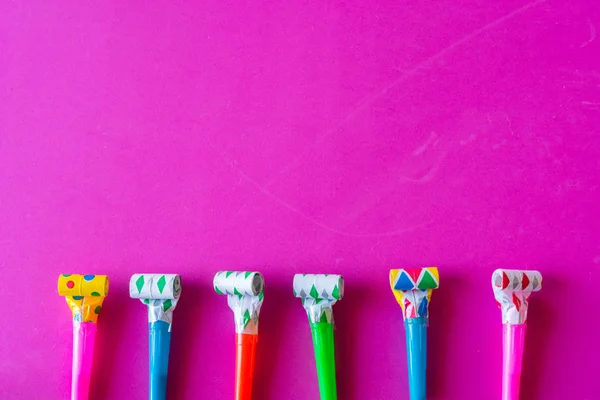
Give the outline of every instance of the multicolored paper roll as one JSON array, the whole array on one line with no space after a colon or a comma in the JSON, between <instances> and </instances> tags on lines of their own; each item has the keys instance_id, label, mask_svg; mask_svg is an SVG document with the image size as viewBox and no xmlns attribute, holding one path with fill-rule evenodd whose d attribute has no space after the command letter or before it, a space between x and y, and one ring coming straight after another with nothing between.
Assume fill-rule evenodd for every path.
<instances>
[{"instance_id":1,"label":"multicolored paper roll","mask_svg":"<svg viewBox=\"0 0 600 400\"><path fill-rule=\"evenodd\" d=\"M334 323L332 306L344 296L344 280L341 275L321 274L295 274L293 282L294 296L301 298L309 319L313 340L321 400L337 400L336 372L333 327Z\"/></svg>"},{"instance_id":2,"label":"multicolored paper roll","mask_svg":"<svg viewBox=\"0 0 600 400\"><path fill-rule=\"evenodd\" d=\"M58 277L58 294L64 296L73 316L73 354L71 400L84 400L88 399L96 331L97 320L104 300L108 293L109 281L106 275L93 275L63 274Z\"/></svg>"},{"instance_id":3,"label":"multicolored paper roll","mask_svg":"<svg viewBox=\"0 0 600 400\"><path fill-rule=\"evenodd\" d=\"M258 332L259 313L264 299L264 278L259 272L220 271L215 276L213 282L214 288L217 293L227 295L228 304L234 314L236 337L236 377L235 400L250 400L252 396L252 389Z\"/></svg>"},{"instance_id":4,"label":"multicolored paper roll","mask_svg":"<svg viewBox=\"0 0 600 400\"><path fill-rule=\"evenodd\" d=\"M518 400L520 393L520 382L527 318L529 297L531 293L541 290L542 284L542 274L537 271L530 271L499 269L492 274L492 286L496 300L502 311L503 333L503 367L502 400Z\"/></svg>"},{"instance_id":5,"label":"multicolored paper roll","mask_svg":"<svg viewBox=\"0 0 600 400\"><path fill-rule=\"evenodd\" d=\"M397 301L401 306L405 323L410 395L411 400L426 400L427 333L429 310L429 306L432 290L439 288L439 274L437 268L433 267L423 268L398 269L390 270L389 278L392 291Z\"/></svg>"},{"instance_id":6,"label":"multicolored paper roll","mask_svg":"<svg viewBox=\"0 0 600 400\"><path fill-rule=\"evenodd\" d=\"M129 287L130 297L139 299L148 306L149 336L149 354L150 358L149 377L149 400L162 400L166 399L166 393L171 335L171 328L173 317L173 312L179 300L182 288L180 274L135 274L131 277Z\"/></svg>"}]
</instances>

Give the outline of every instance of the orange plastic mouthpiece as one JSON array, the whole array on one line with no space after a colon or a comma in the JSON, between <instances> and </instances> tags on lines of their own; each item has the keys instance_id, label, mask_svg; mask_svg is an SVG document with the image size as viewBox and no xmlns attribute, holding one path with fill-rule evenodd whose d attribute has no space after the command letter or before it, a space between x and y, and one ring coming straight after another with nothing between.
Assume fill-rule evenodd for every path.
<instances>
[{"instance_id":1,"label":"orange plastic mouthpiece","mask_svg":"<svg viewBox=\"0 0 600 400\"><path fill-rule=\"evenodd\" d=\"M237 400L252 400L252 386L254 374L256 351L256 347L258 340L258 335L239 333L236 336L236 375L235 398Z\"/></svg>"}]
</instances>

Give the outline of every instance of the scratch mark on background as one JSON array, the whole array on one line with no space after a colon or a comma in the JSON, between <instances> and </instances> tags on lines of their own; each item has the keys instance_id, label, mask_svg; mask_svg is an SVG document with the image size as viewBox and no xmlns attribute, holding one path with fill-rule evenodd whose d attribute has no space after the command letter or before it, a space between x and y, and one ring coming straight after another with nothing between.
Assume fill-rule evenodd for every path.
<instances>
[{"instance_id":1,"label":"scratch mark on background","mask_svg":"<svg viewBox=\"0 0 600 400\"><path fill-rule=\"evenodd\" d=\"M426 174L419 178L412 178L404 176L400 177L400 179L413 183L417 183L421 184L430 182L434 177L439 169L440 165L440 162L439 162L433 166L428 170Z\"/></svg>"},{"instance_id":2,"label":"scratch mark on background","mask_svg":"<svg viewBox=\"0 0 600 400\"><path fill-rule=\"evenodd\" d=\"M507 114L505 114L505 118L508 124L508 127L510 132L513 137L515 136L512 126L512 122Z\"/></svg>"},{"instance_id":3,"label":"scratch mark on background","mask_svg":"<svg viewBox=\"0 0 600 400\"><path fill-rule=\"evenodd\" d=\"M436 133L432 131L429 137L426 142L413 151L412 155L415 156L422 154L438 136L437 135Z\"/></svg>"},{"instance_id":4,"label":"scratch mark on background","mask_svg":"<svg viewBox=\"0 0 600 400\"><path fill-rule=\"evenodd\" d=\"M592 21L588 20L589 31L590 35L590 39L583 43L578 47L582 48L585 47L595 40L596 36L596 30L594 26L591 22Z\"/></svg>"},{"instance_id":5,"label":"scratch mark on background","mask_svg":"<svg viewBox=\"0 0 600 400\"><path fill-rule=\"evenodd\" d=\"M456 48L472 40L483 33L502 24L529 9L547 1L548 0L538 0L529 3L493 21L470 33L455 42L452 43L437 53L429 57L411 69L406 71L396 79L383 87L383 88L364 99L337 124L332 128L327 131L327 134L336 131L348 122L357 114L387 93L389 91L413 76L417 75L420 70L445 56Z\"/></svg>"},{"instance_id":6,"label":"scratch mark on background","mask_svg":"<svg viewBox=\"0 0 600 400\"><path fill-rule=\"evenodd\" d=\"M581 103L584 108L592 110L600 111L600 102L596 102L582 101Z\"/></svg>"},{"instance_id":7,"label":"scratch mark on background","mask_svg":"<svg viewBox=\"0 0 600 400\"><path fill-rule=\"evenodd\" d=\"M536 0L525 5L479 28L447 46L440 51L417 64L413 68L406 70L397 78L379 90L364 98L332 127L316 138L314 143L298 155L288 164L279 171L280 176L288 170L298 164L299 160L303 158L308 151L327 137L341 128L349 122L357 115L386 94L392 89L404 82L409 78L416 76L419 72L431 66L432 63L442 58L451 52L456 48L469 42L478 36L502 24L536 6L544 3L549 0Z\"/></svg>"},{"instance_id":8,"label":"scratch mark on background","mask_svg":"<svg viewBox=\"0 0 600 400\"><path fill-rule=\"evenodd\" d=\"M500 148L506 144L506 139L504 139L500 142L492 145L492 149L495 150L499 149Z\"/></svg>"},{"instance_id":9,"label":"scratch mark on background","mask_svg":"<svg viewBox=\"0 0 600 400\"><path fill-rule=\"evenodd\" d=\"M469 137L464 140L460 140L460 144L463 146L464 146L474 141L477 137L477 135L473 134L472 133Z\"/></svg>"},{"instance_id":10,"label":"scratch mark on background","mask_svg":"<svg viewBox=\"0 0 600 400\"><path fill-rule=\"evenodd\" d=\"M236 162L230 158L223 152L219 152L220 155L230 168L231 168L243 179L257 188L262 193L287 209L323 229L343 236L363 238L400 235L409 232L414 231L422 227L433 224L432 220L397 230L379 233L367 234L344 232L329 226L304 213L298 209L272 193L238 167Z\"/></svg>"}]
</instances>

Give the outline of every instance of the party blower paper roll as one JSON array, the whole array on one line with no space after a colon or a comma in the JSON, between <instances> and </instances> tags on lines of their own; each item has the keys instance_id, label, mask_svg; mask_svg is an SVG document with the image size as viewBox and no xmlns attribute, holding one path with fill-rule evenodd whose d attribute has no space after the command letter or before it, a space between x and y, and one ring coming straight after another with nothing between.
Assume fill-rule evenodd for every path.
<instances>
[{"instance_id":1,"label":"party blower paper roll","mask_svg":"<svg viewBox=\"0 0 600 400\"><path fill-rule=\"evenodd\" d=\"M426 400L426 366L427 332L429 312L428 308L431 297L432 290L439 288L439 274L437 268L433 267L423 268L399 269L390 270L390 283L392 291L402 310L405 324L408 367L410 400Z\"/></svg>"},{"instance_id":2,"label":"party blower paper roll","mask_svg":"<svg viewBox=\"0 0 600 400\"><path fill-rule=\"evenodd\" d=\"M342 299L344 292L344 281L342 275L318 274L296 274L293 281L294 296L301 298L311 326L321 400L337 400L336 372L334 346L333 324L334 324L332 307L337 301Z\"/></svg>"},{"instance_id":3,"label":"party blower paper roll","mask_svg":"<svg viewBox=\"0 0 600 400\"><path fill-rule=\"evenodd\" d=\"M492 286L496 300L502 311L503 333L503 363L502 400L519 400L520 383L528 307L528 299L532 292L541 290L542 284L542 274L537 271L529 271L498 269L492 275Z\"/></svg>"},{"instance_id":4,"label":"party blower paper roll","mask_svg":"<svg viewBox=\"0 0 600 400\"><path fill-rule=\"evenodd\" d=\"M228 304L234 314L236 337L236 375L235 400L250 400L252 396L252 389L258 332L259 313L264 299L264 278L259 272L221 271L215 275L213 282L214 288L217 293L227 295Z\"/></svg>"},{"instance_id":5,"label":"party blower paper roll","mask_svg":"<svg viewBox=\"0 0 600 400\"><path fill-rule=\"evenodd\" d=\"M109 281L107 276L102 275L61 274L58 279L58 294L64 296L73 316L73 354L71 400L83 400L88 399L97 321L104 299L108 293Z\"/></svg>"},{"instance_id":6,"label":"party blower paper roll","mask_svg":"<svg viewBox=\"0 0 600 400\"><path fill-rule=\"evenodd\" d=\"M180 274L135 274L131 277L129 287L130 297L139 299L148 306L149 336L149 400L164 400L166 396L168 365L171 335L171 326L173 318L173 312L180 297L182 288Z\"/></svg>"}]
</instances>

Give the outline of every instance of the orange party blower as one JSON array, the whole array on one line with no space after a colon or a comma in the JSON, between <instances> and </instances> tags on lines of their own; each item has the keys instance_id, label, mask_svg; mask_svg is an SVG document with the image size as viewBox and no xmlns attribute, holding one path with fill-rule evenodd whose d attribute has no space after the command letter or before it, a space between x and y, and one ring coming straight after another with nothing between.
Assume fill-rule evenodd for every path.
<instances>
[{"instance_id":1,"label":"orange party blower","mask_svg":"<svg viewBox=\"0 0 600 400\"><path fill-rule=\"evenodd\" d=\"M244 272L222 271L215 275L213 283L216 293L228 295L228 304L234 313L236 332L236 379L235 400L252 400L252 386L256 353L256 347L258 340L258 324L260 308L264 297L264 278L259 272Z\"/></svg>"}]
</instances>

